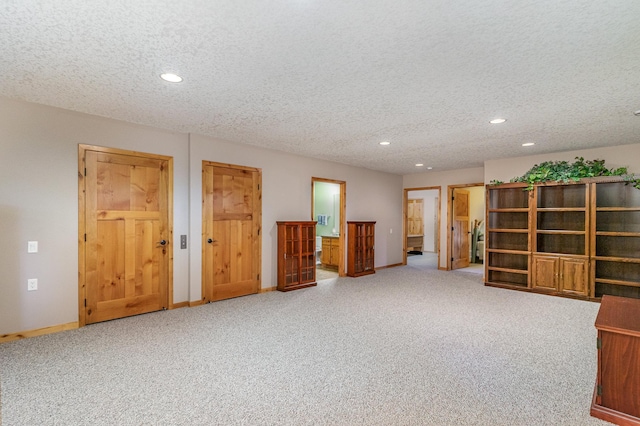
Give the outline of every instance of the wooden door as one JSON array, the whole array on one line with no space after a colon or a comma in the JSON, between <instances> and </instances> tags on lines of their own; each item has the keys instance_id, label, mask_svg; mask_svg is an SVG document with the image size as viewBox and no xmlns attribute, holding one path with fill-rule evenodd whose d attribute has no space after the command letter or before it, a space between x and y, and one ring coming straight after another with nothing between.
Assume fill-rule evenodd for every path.
<instances>
[{"instance_id":1,"label":"wooden door","mask_svg":"<svg viewBox=\"0 0 640 426\"><path fill-rule=\"evenodd\" d=\"M565 293L587 296L589 288L588 279L588 259L572 258L560 258L560 274L561 278L560 283L560 290Z\"/></svg>"},{"instance_id":2,"label":"wooden door","mask_svg":"<svg viewBox=\"0 0 640 426\"><path fill-rule=\"evenodd\" d=\"M260 287L261 247L260 243L261 217L261 173L259 169L208 162L203 162L203 204L202 265L203 301L210 302L257 293Z\"/></svg>"},{"instance_id":3,"label":"wooden door","mask_svg":"<svg viewBox=\"0 0 640 426\"><path fill-rule=\"evenodd\" d=\"M553 291L557 291L559 287L559 258L555 256L544 256L536 255L533 257L532 272L532 287L538 289Z\"/></svg>"},{"instance_id":4,"label":"wooden door","mask_svg":"<svg viewBox=\"0 0 640 426\"><path fill-rule=\"evenodd\" d=\"M80 325L87 324L160 310L168 308L172 251L170 219L171 193L171 158L153 155L96 147L80 146L80 157L84 166L84 177L80 183L81 217L84 213L84 244L81 243L80 264Z\"/></svg>"},{"instance_id":5,"label":"wooden door","mask_svg":"<svg viewBox=\"0 0 640 426\"><path fill-rule=\"evenodd\" d=\"M470 232L469 229L469 190L453 189L453 202L452 241L452 256L451 269L456 269L468 267L470 263L469 254L470 254L469 239Z\"/></svg>"},{"instance_id":6,"label":"wooden door","mask_svg":"<svg viewBox=\"0 0 640 426\"><path fill-rule=\"evenodd\" d=\"M420 235L421 237L424 233L424 216L423 199L409 199L407 209L407 232L408 236Z\"/></svg>"}]
</instances>

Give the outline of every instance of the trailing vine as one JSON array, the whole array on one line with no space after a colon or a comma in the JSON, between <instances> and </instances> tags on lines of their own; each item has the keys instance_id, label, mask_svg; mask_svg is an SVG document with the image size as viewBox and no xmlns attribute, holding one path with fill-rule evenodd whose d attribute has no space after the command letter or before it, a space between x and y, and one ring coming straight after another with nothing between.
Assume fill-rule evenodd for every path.
<instances>
[{"instance_id":1,"label":"trailing vine","mask_svg":"<svg viewBox=\"0 0 640 426\"><path fill-rule=\"evenodd\" d=\"M509 182L522 182L527 183L526 190L532 190L536 183L553 181L566 183L578 181L583 178L587 178L603 176L621 176L626 181L634 186L635 188L640 189L640 178L636 178L633 174L628 173L627 167L623 167L608 169L604 164L606 160L589 160L585 161L583 157L576 157L574 162L570 163L566 161L548 161L535 165L523 175L518 177L512 178ZM491 181L491 184L497 185L503 183L498 181Z\"/></svg>"}]
</instances>

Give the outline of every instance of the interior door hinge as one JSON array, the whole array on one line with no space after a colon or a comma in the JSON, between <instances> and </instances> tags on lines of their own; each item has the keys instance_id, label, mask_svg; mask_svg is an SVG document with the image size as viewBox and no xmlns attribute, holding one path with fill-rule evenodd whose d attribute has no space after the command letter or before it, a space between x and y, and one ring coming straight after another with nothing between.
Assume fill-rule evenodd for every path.
<instances>
[{"instance_id":1,"label":"interior door hinge","mask_svg":"<svg viewBox=\"0 0 640 426\"><path fill-rule=\"evenodd\" d=\"M84 171L84 175L86 178L87 172L87 170L85 166Z\"/></svg>"},{"instance_id":2,"label":"interior door hinge","mask_svg":"<svg viewBox=\"0 0 640 426\"><path fill-rule=\"evenodd\" d=\"M597 338L597 348L598 350L601 349L602 345L602 340L599 338Z\"/></svg>"},{"instance_id":3,"label":"interior door hinge","mask_svg":"<svg viewBox=\"0 0 640 426\"><path fill-rule=\"evenodd\" d=\"M260 235L260 229L258 229L257 235Z\"/></svg>"},{"instance_id":4,"label":"interior door hinge","mask_svg":"<svg viewBox=\"0 0 640 426\"><path fill-rule=\"evenodd\" d=\"M454 261L454 258L452 256L451 261Z\"/></svg>"},{"instance_id":5,"label":"interior door hinge","mask_svg":"<svg viewBox=\"0 0 640 426\"><path fill-rule=\"evenodd\" d=\"M257 274L257 280L260 280L260 274Z\"/></svg>"},{"instance_id":6,"label":"interior door hinge","mask_svg":"<svg viewBox=\"0 0 640 426\"><path fill-rule=\"evenodd\" d=\"M597 387L597 394L598 396L602 396L602 387L603 386L599 385Z\"/></svg>"},{"instance_id":7,"label":"interior door hinge","mask_svg":"<svg viewBox=\"0 0 640 426\"><path fill-rule=\"evenodd\" d=\"M454 227L453 228L452 226L451 231L454 231Z\"/></svg>"},{"instance_id":8,"label":"interior door hinge","mask_svg":"<svg viewBox=\"0 0 640 426\"><path fill-rule=\"evenodd\" d=\"M87 241L87 237L85 232L84 237L84 241L86 242Z\"/></svg>"},{"instance_id":9,"label":"interior door hinge","mask_svg":"<svg viewBox=\"0 0 640 426\"><path fill-rule=\"evenodd\" d=\"M84 307L88 306L87 305L87 302L85 298L84 300Z\"/></svg>"}]
</instances>

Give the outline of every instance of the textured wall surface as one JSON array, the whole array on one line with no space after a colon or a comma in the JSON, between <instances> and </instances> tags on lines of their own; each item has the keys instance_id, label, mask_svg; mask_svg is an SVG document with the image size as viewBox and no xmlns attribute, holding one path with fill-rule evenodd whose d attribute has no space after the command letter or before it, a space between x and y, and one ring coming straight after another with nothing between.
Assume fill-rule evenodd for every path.
<instances>
[{"instance_id":1,"label":"textured wall surface","mask_svg":"<svg viewBox=\"0 0 640 426\"><path fill-rule=\"evenodd\" d=\"M355 1L229 0L66 1L5 0L0 5L1 95L185 133L195 133L237 143L250 144L403 175L416 172L416 162L434 167L434 171L479 167L488 159L635 143L640 139L640 119L632 114L640 108L639 1L539 0L535 1L497 0L454 2L442 0ZM165 83L157 76L165 71L178 72L185 80L180 84ZM498 127L488 122L499 115L509 120ZM533 148L522 148L523 141L537 143ZM383 139L392 142L388 147L377 145Z\"/></svg>"}]
</instances>

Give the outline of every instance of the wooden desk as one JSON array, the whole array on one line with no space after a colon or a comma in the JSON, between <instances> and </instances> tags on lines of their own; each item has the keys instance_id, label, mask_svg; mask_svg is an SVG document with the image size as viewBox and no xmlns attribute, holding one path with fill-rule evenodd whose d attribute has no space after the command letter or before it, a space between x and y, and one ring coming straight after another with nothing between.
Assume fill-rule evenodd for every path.
<instances>
[{"instance_id":1,"label":"wooden desk","mask_svg":"<svg viewBox=\"0 0 640 426\"><path fill-rule=\"evenodd\" d=\"M592 416L620 425L640 425L640 299L635 299L604 295L601 302L601 306L596 319L595 326L598 332L598 365L595 391L590 412Z\"/></svg>"}]
</instances>

